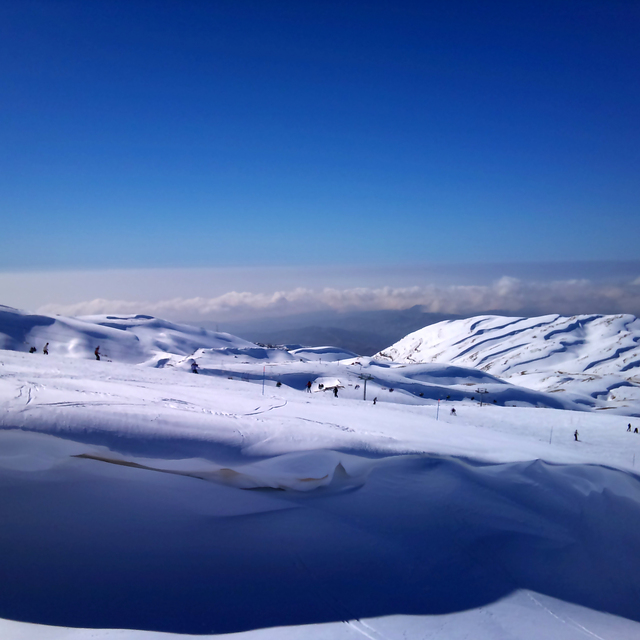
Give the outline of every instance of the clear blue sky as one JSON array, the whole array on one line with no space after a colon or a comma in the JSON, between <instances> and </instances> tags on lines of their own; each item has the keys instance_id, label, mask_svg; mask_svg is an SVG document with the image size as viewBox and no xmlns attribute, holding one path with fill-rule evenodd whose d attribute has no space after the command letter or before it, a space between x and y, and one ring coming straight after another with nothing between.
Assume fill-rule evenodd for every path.
<instances>
[{"instance_id":1,"label":"clear blue sky","mask_svg":"<svg viewBox=\"0 0 640 640\"><path fill-rule=\"evenodd\" d=\"M640 3L634 0L443 1L438 2L297 0L123 1L0 0L0 270L323 264L639 259L640 251Z\"/></svg>"}]
</instances>

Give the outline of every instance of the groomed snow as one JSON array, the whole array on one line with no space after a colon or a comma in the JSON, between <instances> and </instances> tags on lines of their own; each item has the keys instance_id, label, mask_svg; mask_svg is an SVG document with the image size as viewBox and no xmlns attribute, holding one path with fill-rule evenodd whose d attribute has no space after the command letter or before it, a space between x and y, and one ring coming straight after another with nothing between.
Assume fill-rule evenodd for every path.
<instances>
[{"instance_id":1,"label":"groomed snow","mask_svg":"<svg viewBox=\"0 0 640 640\"><path fill-rule=\"evenodd\" d=\"M5 344L19 350L0 350L0 624L3 637L74 640L87 637L137 640L195 635L246 640L345 638L404 639L445 638L607 638L640 638L640 555L637 550L640 521L640 435L627 432L627 423L640 427L640 421L565 399L553 409L547 394L515 386L476 370L440 364L409 365L350 357L328 362L297 357L284 350L267 350L209 331L198 345L197 330L147 318L34 321L34 316L6 309ZM43 327L67 328L69 339L85 345L83 357L60 338L57 349ZM92 359L95 337L112 330L109 361ZM480 406L472 391L481 384L498 402ZM50 355L26 352L35 338L50 342ZM139 350L135 358L124 355L133 335ZM201 367L198 376L190 372L194 358Z\"/></svg>"}]
</instances>

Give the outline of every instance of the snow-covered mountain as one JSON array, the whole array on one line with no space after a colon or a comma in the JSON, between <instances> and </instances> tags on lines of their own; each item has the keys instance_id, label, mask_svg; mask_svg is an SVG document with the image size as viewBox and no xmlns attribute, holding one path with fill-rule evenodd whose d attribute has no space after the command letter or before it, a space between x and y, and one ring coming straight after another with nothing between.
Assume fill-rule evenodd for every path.
<instances>
[{"instance_id":1,"label":"snow-covered mountain","mask_svg":"<svg viewBox=\"0 0 640 640\"><path fill-rule=\"evenodd\" d=\"M584 315L569 317L550 315L532 318L491 316L480 316L462 320L445 321L414 332L375 356L382 361L413 363L451 363L466 367L474 367L520 386L552 393L569 392L619 405L638 403L640 399L640 320L631 315Z\"/></svg>"},{"instance_id":2,"label":"snow-covered mountain","mask_svg":"<svg viewBox=\"0 0 640 640\"><path fill-rule=\"evenodd\" d=\"M214 332L188 325L178 324L144 315L120 316L102 315L73 318L58 316L35 315L27 312L0 305L0 349L28 352L33 347L39 354L47 342L49 353L79 358L94 358L94 350L98 347L105 358L115 361L131 363L155 362L167 356L178 355L186 356L201 348L247 348L256 346L231 334Z\"/></svg>"},{"instance_id":3,"label":"snow-covered mountain","mask_svg":"<svg viewBox=\"0 0 640 640\"><path fill-rule=\"evenodd\" d=\"M24 352L35 346L34 357L42 357L42 346L48 343L49 358L69 357L95 360L94 349L99 345L103 360L159 368L173 368L189 373L195 362L201 375L237 378L246 382L261 383L264 379L301 390L312 381L312 391L326 391L338 386L343 397L364 397L364 381L366 377L370 397L382 402L418 404L440 399L452 402L474 403L481 399L476 390L480 386L489 392L483 401L503 406L534 406L578 410L603 404L593 398L577 400L571 393L562 398L505 381L489 373L446 363L410 364L385 362L330 346L292 349L261 347L228 334L208 331L147 316L87 316L78 318L52 317L31 314L2 306L0 310L0 348Z\"/></svg>"},{"instance_id":4,"label":"snow-covered mountain","mask_svg":"<svg viewBox=\"0 0 640 640\"><path fill-rule=\"evenodd\" d=\"M640 527L640 437L633 430L640 422L602 400L577 401L570 393L547 393L517 386L479 369L444 363L401 363L362 357L331 347L299 350L269 349L234 338L146 317L49 318L3 308L0 320L0 534L0 637L28 640L154 640L189 637L236 640L418 640L429 637L520 640L640 637L638 531ZM92 353L98 341L108 358L96 361ZM483 407L474 394L479 386L488 390ZM194 360L200 365L198 376L190 372Z\"/></svg>"}]
</instances>

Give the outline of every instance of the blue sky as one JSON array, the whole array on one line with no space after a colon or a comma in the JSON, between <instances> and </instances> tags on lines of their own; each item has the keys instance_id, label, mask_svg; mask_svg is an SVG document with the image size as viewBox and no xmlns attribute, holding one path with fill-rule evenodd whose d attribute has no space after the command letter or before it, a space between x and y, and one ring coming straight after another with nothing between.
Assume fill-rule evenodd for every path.
<instances>
[{"instance_id":1,"label":"blue sky","mask_svg":"<svg viewBox=\"0 0 640 640\"><path fill-rule=\"evenodd\" d=\"M467 2L315 1L129 1L0 0L0 272L36 271L332 265L388 265L616 260L638 260L640 231L640 38L640 4L632 1Z\"/></svg>"}]
</instances>

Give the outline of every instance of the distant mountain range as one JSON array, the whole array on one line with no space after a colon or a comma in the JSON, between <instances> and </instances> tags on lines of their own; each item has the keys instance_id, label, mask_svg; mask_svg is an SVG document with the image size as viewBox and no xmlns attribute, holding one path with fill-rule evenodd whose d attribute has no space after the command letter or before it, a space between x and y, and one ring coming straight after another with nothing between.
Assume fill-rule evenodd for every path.
<instances>
[{"instance_id":1,"label":"distant mountain range","mask_svg":"<svg viewBox=\"0 0 640 640\"><path fill-rule=\"evenodd\" d=\"M250 341L259 343L310 346L320 346L331 345L363 355L370 356L394 343L413 331L444 320L463 318L464 316L428 312L420 305L405 310L387 310L346 313L331 312L306 314L277 318L265 318L250 322L217 324L213 322L184 322L215 330L219 328Z\"/></svg>"}]
</instances>

